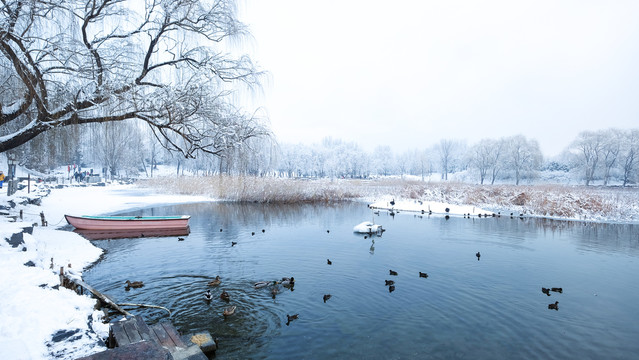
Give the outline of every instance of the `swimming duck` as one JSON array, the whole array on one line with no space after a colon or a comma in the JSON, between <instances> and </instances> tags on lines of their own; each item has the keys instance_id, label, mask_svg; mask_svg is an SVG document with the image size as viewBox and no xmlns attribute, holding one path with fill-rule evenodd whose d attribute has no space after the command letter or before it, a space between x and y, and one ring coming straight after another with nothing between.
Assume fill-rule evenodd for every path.
<instances>
[{"instance_id":1,"label":"swimming duck","mask_svg":"<svg viewBox=\"0 0 639 360\"><path fill-rule=\"evenodd\" d=\"M554 304L550 304L548 305L548 309L554 310L558 310L558 301L557 302L556 300Z\"/></svg>"},{"instance_id":2,"label":"swimming duck","mask_svg":"<svg viewBox=\"0 0 639 360\"><path fill-rule=\"evenodd\" d=\"M265 229L262 229L262 233L265 233Z\"/></svg>"},{"instance_id":3,"label":"swimming duck","mask_svg":"<svg viewBox=\"0 0 639 360\"><path fill-rule=\"evenodd\" d=\"M252 232L251 235L254 236L255 234L255 232Z\"/></svg>"},{"instance_id":4,"label":"swimming duck","mask_svg":"<svg viewBox=\"0 0 639 360\"><path fill-rule=\"evenodd\" d=\"M549 294L550 289L542 287L542 293L547 294L545 295L550 296L550 292Z\"/></svg>"},{"instance_id":5,"label":"swimming duck","mask_svg":"<svg viewBox=\"0 0 639 360\"><path fill-rule=\"evenodd\" d=\"M478 253L477 251L476 256L479 262L479 260L481 255L479 251Z\"/></svg>"},{"instance_id":6,"label":"swimming duck","mask_svg":"<svg viewBox=\"0 0 639 360\"><path fill-rule=\"evenodd\" d=\"M289 315L287 313L286 317L287 315L287 326L288 326L290 322L299 318L299 314Z\"/></svg>"},{"instance_id":7,"label":"swimming duck","mask_svg":"<svg viewBox=\"0 0 639 360\"><path fill-rule=\"evenodd\" d=\"M284 286L286 287L290 287L294 286L295 282L294 277L289 277L291 278L283 277L280 283Z\"/></svg>"},{"instance_id":8,"label":"swimming duck","mask_svg":"<svg viewBox=\"0 0 639 360\"><path fill-rule=\"evenodd\" d=\"M224 317L232 315L235 313L236 307L235 305L227 307L223 312L223 315Z\"/></svg>"},{"instance_id":9,"label":"swimming duck","mask_svg":"<svg viewBox=\"0 0 639 360\"><path fill-rule=\"evenodd\" d=\"M275 299L277 294L279 293L279 288L275 286L275 287L272 288L271 291L272 298Z\"/></svg>"},{"instance_id":10,"label":"swimming duck","mask_svg":"<svg viewBox=\"0 0 639 360\"><path fill-rule=\"evenodd\" d=\"M395 290L395 286L394 285L390 285L392 286L389 286L388 291L389 289L389 293L394 291Z\"/></svg>"},{"instance_id":11,"label":"swimming duck","mask_svg":"<svg viewBox=\"0 0 639 360\"><path fill-rule=\"evenodd\" d=\"M331 298L331 295L329 294L325 294L323 297L323 299L324 303Z\"/></svg>"},{"instance_id":12,"label":"swimming duck","mask_svg":"<svg viewBox=\"0 0 639 360\"><path fill-rule=\"evenodd\" d=\"M236 245L238 243L236 242L232 242L231 245L232 243L232 247Z\"/></svg>"},{"instance_id":13,"label":"swimming duck","mask_svg":"<svg viewBox=\"0 0 639 360\"><path fill-rule=\"evenodd\" d=\"M394 285L394 281L392 280L385 280L385 285L387 286Z\"/></svg>"},{"instance_id":14,"label":"swimming duck","mask_svg":"<svg viewBox=\"0 0 639 360\"><path fill-rule=\"evenodd\" d=\"M552 290L550 291L562 293L563 291L563 289L562 288L558 288L554 287L550 289Z\"/></svg>"},{"instance_id":15,"label":"swimming duck","mask_svg":"<svg viewBox=\"0 0 639 360\"><path fill-rule=\"evenodd\" d=\"M391 270L389 270L390 275L394 275L396 276L399 274L395 271Z\"/></svg>"},{"instance_id":16,"label":"swimming duck","mask_svg":"<svg viewBox=\"0 0 639 360\"><path fill-rule=\"evenodd\" d=\"M205 300L207 301L211 301L212 299L212 295L210 291L211 290L207 290L207 292L205 294Z\"/></svg>"},{"instance_id":17,"label":"swimming duck","mask_svg":"<svg viewBox=\"0 0 639 360\"><path fill-rule=\"evenodd\" d=\"M332 265L332 261L329 259L327 259L327 263L328 265Z\"/></svg>"},{"instance_id":18,"label":"swimming duck","mask_svg":"<svg viewBox=\"0 0 639 360\"><path fill-rule=\"evenodd\" d=\"M427 273L419 272L419 277L428 278L428 274Z\"/></svg>"},{"instance_id":19,"label":"swimming duck","mask_svg":"<svg viewBox=\"0 0 639 360\"><path fill-rule=\"evenodd\" d=\"M132 282L128 280L126 282L126 287L133 288L139 288L144 286L143 282L141 281L136 281Z\"/></svg>"},{"instance_id":20,"label":"swimming duck","mask_svg":"<svg viewBox=\"0 0 639 360\"><path fill-rule=\"evenodd\" d=\"M178 241L183 241L186 240L182 237L178 237Z\"/></svg>"},{"instance_id":21,"label":"swimming duck","mask_svg":"<svg viewBox=\"0 0 639 360\"><path fill-rule=\"evenodd\" d=\"M221 284L221 281L219 276L216 276L216 278L208 283L208 286L217 286Z\"/></svg>"},{"instance_id":22,"label":"swimming duck","mask_svg":"<svg viewBox=\"0 0 639 360\"><path fill-rule=\"evenodd\" d=\"M224 289L220 296L221 299L228 302L229 300L230 302L230 296Z\"/></svg>"}]
</instances>

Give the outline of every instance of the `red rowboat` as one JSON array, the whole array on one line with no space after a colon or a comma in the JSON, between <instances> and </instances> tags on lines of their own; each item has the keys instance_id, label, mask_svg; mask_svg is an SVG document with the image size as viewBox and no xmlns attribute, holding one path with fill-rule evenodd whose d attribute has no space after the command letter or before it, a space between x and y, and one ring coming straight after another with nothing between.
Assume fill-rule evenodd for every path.
<instances>
[{"instance_id":1,"label":"red rowboat","mask_svg":"<svg viewBox=\"0 0 639 360\"><path fill-rule=\"evenodd\" d=\"M169 229L184 229L188 227L189 215L173 216L77 216L65 215L66 221L77 229L88 230L143 230L148 229L152 230Z\"/></svg>"}]
</instances>

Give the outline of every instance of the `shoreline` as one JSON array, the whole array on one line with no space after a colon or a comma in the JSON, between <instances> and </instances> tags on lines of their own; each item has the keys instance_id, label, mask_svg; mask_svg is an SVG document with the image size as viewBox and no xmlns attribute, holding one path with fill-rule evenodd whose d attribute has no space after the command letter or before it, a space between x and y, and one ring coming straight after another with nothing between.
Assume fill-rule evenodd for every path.
<instances>
[{"instance_id":1,"label":"shoreline","mask_svg":"<svg viewBox=\"0 0 639 360\"><path fill-rule=\"evenodd\" d=\"M213 199L201 196L165 195L131 185L86 186L74 186L40 192L35 189L30 194L20 191L10 197L0 194L0 204L15 203L15 207L4 211L18 217L14 223L5 215L0 222L0 235L6 239L19 238L23 241L12 241L16 247L7 241L0 241L0 316L4 319L0 326L0 359L75 359L107 349L101 341L108 336L108 325L101 322L103 313L94 309L97 300L87 295L78 295L73 291L59 286L59 272L61 267L68 273L81 278L83 272L101 258L103 251L76 233L59 229L66 225L63 215L67 213L80 213L84 215L97 215L151 206L208 201ZM41 226L40 212L45 213L49 226ZM32 235L21 230L33 226ZM17 215L21 209L23 213L23 221Z\"/></svg>"},{"instance_id":2,"label":"shoreline","mask_svg":"<svg viewBox=\"0 0 639 360\"><path fill-rule=\"evenodd\" d=\"M341 200L362 200L370 203L389 202L393 199L404 202L411 207L410 202L441 203L456 206L473 206L493 212L522 214L531 217L566 220L592 221L606 223L639 224L639 187L616 187L574 186L551 184L527 185L482 185L452 182L428 182L398 179L291 179L242 176L233 177L224 176L198 176L148 179L141 182L145 186L165 193L191 195L209 194L219 200L267 203L302 203L307 202L328 203Z\"/></svg>"},{"instance_id":3,"label":"shoreline","mask_svg":"<svg viewBox=\"0 0 639 360\"><path fill-rule=\"evenodd\" d=\"M13 247L5 241L0 245L0 314L5 320L0 326L0 358L13 358L47 359L52 358L71 359L92 354L105 349L101 342L108 332L108 325L100 323L101 313L93 309L96 300L86 295L78 295L70 290L56 287L59 283L58 273L61 266L81 277L82 271L99 261L104 252L77 234L66 230L58 230L62 223L54 223L66 213L97 215L158 205L225 200L191 194L170 194L170 189L162 189L132 185L109 185L102 187L70 187L53 190L41 199L41 205L29 204L20 204L24 199L37 197L36 192L30 198L19 192L10 198L5 195L0 195L3 204L12 199L18 204L11 212L22 210L25 216L23 222L0 222L0 231L5 238L10 238L18 229L40 223L40 212L44 212L51 225L47 227L35 226L32 235L24 233L24 246ZM423 209L430 209L436 215L488 214L492 215L493 211L475 205L457 205L451 202L428 201L389 195L395 193L391 191L379 196L363 196L349 200L362 201L372 208L397 210L421 215ZM533 217L572 221L607 222L594 219L582 219L542 216L528 213L525 217ZM615 222L619 224L637 224L634 222ZM389 207L391 199L396 203ZM25 266L30 261L34 266Z\"/></svg>"}]
</instances>

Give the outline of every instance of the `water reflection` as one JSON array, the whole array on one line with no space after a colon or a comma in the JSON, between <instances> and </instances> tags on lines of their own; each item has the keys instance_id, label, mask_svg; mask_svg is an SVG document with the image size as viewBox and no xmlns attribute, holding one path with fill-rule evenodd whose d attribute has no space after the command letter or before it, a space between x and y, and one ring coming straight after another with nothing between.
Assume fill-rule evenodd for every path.
<instances>
[{"instance_id":1,"label":"water reflection","mask_svg":"<svg viewBox=\"0 0 639 360\"><path fill-rule=\"evenodd\" d=\"M134 230L91 230L75 229L72 231L78 234L89 240L121 239L126 238L160 237L170 237L185 236L190 233L190 227L185 228L173 229L156 229Z\"/></svg>"},{"instance_id":2,"label":"water reflection","mask_svg":"<svg viewBox=\"0 0 639 360\"><path fill-rule=\"evenodd\" d=\"M202 203L135 211L130 215L164 215L180 213L192 214L190 234L182 241L161 237L93 242L109 251L103 260L84 275L87 282L121 302L156 304L173 310L171 320L183 333L207 330L220 340L219 358L433 358L461 357L474 358L628 358L639 351L636 306L639 296L634 277L639 268L636 225L593 224L524 218L470 218L418 215L407 213L373 215L362 202L327 206ZM387 229L383 236L371 238L353 233L353 226L373 217ZM274 297L273 286L253 287L257 281L281 281L283 277L295 277L295 288L278 287ZM166 318L162 311L141 308L138 312L151 322ZM128 278L144 281L146 287L125 292L123 284ZM562 292L541 293L541 287L562 287ZM391 269L397 272L392 285L384 285ZM233 316L222 316L228 305L236 307ZM562 311L547 311L557 300ZM224 290L231 296L228 303L219 298ZM218 275L222 282L217 286L207 286ZM205 302L205 291L210 290L214 299ZM288 323L288 315L300 314L298 319Z\"/></svg>"}]
</instances>

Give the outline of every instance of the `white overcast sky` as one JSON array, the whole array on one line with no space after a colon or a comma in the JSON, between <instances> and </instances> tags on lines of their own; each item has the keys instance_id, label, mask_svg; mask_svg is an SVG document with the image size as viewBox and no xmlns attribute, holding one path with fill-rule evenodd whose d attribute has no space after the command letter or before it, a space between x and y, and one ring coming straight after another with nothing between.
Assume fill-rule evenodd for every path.
<instances>
[{"instance_id":1,"label":"white overcast sky","mask_svg":"<svg viewBox=\"0 0 639 360\"><path fill-rule=\"evenodd\" d=\"M444 139L466 140L470 145L483 138L496 138L520 134L538 140L543 153L550 156L558 154L582 131L615 127L625 129L639 127L639 1L463 1L289 0L245 0L240 17L249 26L254 39L250 47L254 60L271 75L257 101L267 110L273 131L281 143L317 142L326 136L359 143L368 152L378 145L389 145L395 153L411 149L423 150Z\"/></svg>"}]
</instances>

